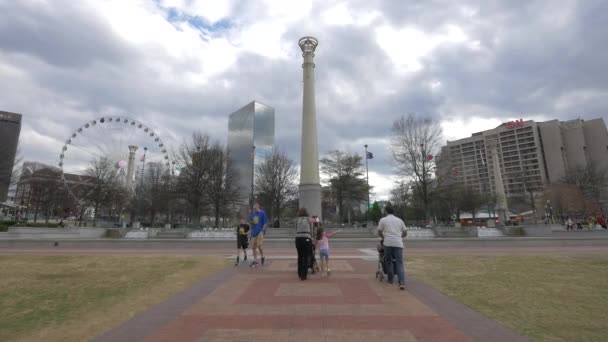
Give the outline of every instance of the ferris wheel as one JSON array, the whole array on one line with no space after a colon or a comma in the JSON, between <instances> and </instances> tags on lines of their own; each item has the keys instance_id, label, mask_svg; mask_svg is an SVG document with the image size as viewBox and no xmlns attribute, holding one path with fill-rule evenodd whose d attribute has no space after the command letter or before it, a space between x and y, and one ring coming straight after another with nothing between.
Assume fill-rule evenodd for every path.
<instances>
[{"instance_id":1,"label":"ferris wheel","mask_svg":"<svg viewBox=\"0 0 608 342\"><path fill-rule=\"evenodd\" d=\"M101 161L108 166L108 171L125 189L126 193L132 192L136 178L144 177L143 173L146 168L153 168L166 171L169 169L169 158L166 146L158 134L141 122L127 117L117 116L105 116L87 122L72 133L66 140L62 148L58 164L61 170L63 182L69 193L78 203L82 203L82 198L78 191L74 191L75 184L84 183L91 178L91 169L93 164Z\"/></svg>"}]
</instances>

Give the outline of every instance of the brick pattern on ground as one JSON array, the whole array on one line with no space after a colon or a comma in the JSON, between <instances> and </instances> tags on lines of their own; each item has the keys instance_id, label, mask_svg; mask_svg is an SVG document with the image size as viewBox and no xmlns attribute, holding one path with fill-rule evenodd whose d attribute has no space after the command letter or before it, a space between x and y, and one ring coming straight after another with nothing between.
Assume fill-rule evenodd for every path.
<instances>
[{"instance_id":1,"label":"brick pattern on ground","mask_svg":"<svg viewBox=\"0 0 608 342\"><path fill-rule=\"evenodd\" d=\"M309 275L307 281L300 281L297 277L294 260L275 260L262 267L252 269L242 266L222 284L206 295L200 298L174 319L150 332L146 342L169 341L369 341L374 339L384 341L473 341L468 336L407 291L400 291L397 287L379 282L374 276L376 263L363 260L349 259L332 261L332 276Z\"/></svg>"}]
</instances>

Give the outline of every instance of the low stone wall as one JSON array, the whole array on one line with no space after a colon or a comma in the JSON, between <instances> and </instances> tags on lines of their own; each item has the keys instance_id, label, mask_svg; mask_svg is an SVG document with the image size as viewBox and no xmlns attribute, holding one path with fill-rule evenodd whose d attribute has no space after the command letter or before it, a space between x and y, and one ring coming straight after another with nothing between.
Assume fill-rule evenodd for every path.
<instances>
[{"instance_id":1,"label":"low stone wall","mask_svg":"<svg viewBox=\"0 0 608 342\"><path fill-rule=\"evenodd\" d=\"M124 237L126 239L147 239L148 237L148 232L144 230L131 230L126 233Z\"/></svg>"},{"instance_id":2,"label":"low stone wall","mask_svg":"<svg viewBox=\"0 0 608 342\"><path fill-rule=\"evenodd\" d=\"M408 228L407 230L407 234L406 239L408 240L423 239L432 239L436 237L436 236L435 232L431 229L415 228Z\"/></svg>"},{"instance_id":3,"label":"low stone wall","mask_svg":"<svg viewBox=\"0 0 608 342\"><path fill-rule=\"evenodd\" d=\"M553 232L552 225L539 225L537 226L522 226L525 232L525 235L531 237L547 237L552 236Z\"/></svg>"},{"instance_id":4,"label":"low stone wall","mask_svg":"<svg viewBox=\"0 0 608 342\"><path fill-rule=\"evenodd\" d=\"M146 239L155 237L159 230L159 229L156 228L152 229L145 228L147 229L139 230L133 230L127 231L127 232L124 237L126 239Z\"/></svg>"},{"instance_id":5,"label":"low stone wall","mask_svg":"<svg viewBox=\"0 0 608 342\"><path fill-rule=\"evenodd\" d=\"M503 232L499 229L495 228L477 228L477 236L480 238L490 238L503 237L505 236Z\"/></svg>"},{"instance_id":6,"label":"low stone wall","mask_svg":"<svg viewBox=\"0 0 608 342\"><path fill-rule=\"evenodd\" d=\"M29 239L93 239L105 237L106 229L102 228L88 228L84 227L74 228L55 228L33 227L9 227L6 237L12 238Z\"/></svg>"},{"instance_id":7,"label":"low stone wall","mask_svg":"<svg viewBox=\"0 0 608 342\"><path fill-rule=\"evenodd\" d=\"M187 239L213 240L236 240L235 230L230 229L228 230L198 230L192 231L188 234Z\"/></svg>"}]
</instances>

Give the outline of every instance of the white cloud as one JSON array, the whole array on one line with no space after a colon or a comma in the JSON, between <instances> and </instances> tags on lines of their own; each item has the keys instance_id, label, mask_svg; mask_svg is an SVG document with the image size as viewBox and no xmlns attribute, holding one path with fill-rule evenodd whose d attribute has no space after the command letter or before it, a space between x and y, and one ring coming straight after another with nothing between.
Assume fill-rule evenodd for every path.
<instances>
[{"instance_id":1,"label":"white cloud","mask_svg":"<svg viewBox=\"0 0 608 342\"><path fill-rule=\"evenodd\" d=\"M469 38L461 27L452 24L447 25L437 33L427 33L415 27L410 25L400 28L395 28L392 26L385 24L375 29L376 39L381 48L385 51L392 61L400 70L413 72L421 70L423 67L421 59L429 54L438 46L445 43L460 44L469 42ZM480 43L478 42L470 42L470 46L475 47Z\"/></svg>"},{"instance_id":2,"label":"white cloud","mask_svg":"<svg viewBox=\"0 0 608 342\"><path fill-rule=\"evenodd\" d=\"M502 123L500 119L492 118L474 117L454 117L445 119L440 122L441 127L443 131L443 134L446 140L451 141L458 140L464 138L469 137L474 133L479 132L497 127Z\"/></svg>"},{"instance_id":3,"label":"white cloud","mask_svg":"<svg viewBox=\"0 0 608 342\"><path fill-rule=\"evenodd\" d=\"M382 17L379 11L360 11L354 10L347 6L347 2L341 2L327 9L321 13L321 19L324 24L330 26L345 26L349 25L366 26L372 23L377 18Z\"/></svg>"},{"instance_id":4,"label":"white cloud","mask_svg":"<svg viewBox=\"0 0 608 342\"><path fill-rule=\"evenodd\" d=\"M395 186L396 182L401 178L394 175L381 174L371 171L370 170L369 177L370 186L373 186L373 191L374 193L371 198L371 203L375 200L389 200L391 191Z\"/></svg>"},{"instance_id":5,"label":"white cloud","mask_svg":"<svg viewBox=\"0 0 608 342\"><path fill-rule=\"evenodd\" d=\"M232 11L232 1L226 0L211 1L207 0L163 0L160 2L163 7L171 8L172 7L177 9L184 13L193 16L198 16L204 18L211 23L217 22L230 16Z\"/></svg>"}]
</instances>

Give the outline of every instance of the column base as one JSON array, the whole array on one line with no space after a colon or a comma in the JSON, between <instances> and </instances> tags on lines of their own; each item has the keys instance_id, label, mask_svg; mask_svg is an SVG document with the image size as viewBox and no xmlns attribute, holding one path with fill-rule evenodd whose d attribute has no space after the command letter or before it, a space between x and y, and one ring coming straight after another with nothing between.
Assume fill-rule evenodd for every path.
<instances>
[{"instance_id":1,"label":"column base","mask_svg":"<svg viewBox=\"0 0 608 342\"><path fill-rule=\"evenodd\" d=\"M321 191L321 184L299 184L299 208L306 208L310 216L316 216L322 221Z\"/></svg>"}]
</instances>

